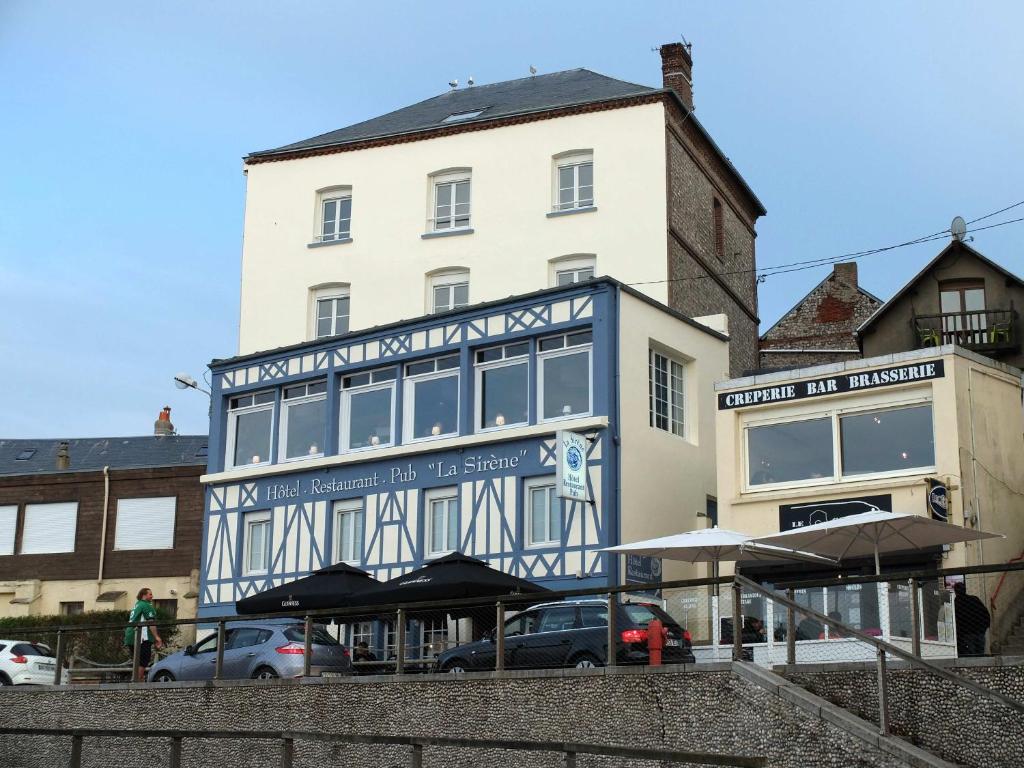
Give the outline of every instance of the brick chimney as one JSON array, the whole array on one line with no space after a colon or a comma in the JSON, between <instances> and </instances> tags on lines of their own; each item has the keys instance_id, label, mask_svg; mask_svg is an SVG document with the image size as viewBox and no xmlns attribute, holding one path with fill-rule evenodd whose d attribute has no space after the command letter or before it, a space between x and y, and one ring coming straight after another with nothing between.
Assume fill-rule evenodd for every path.
<instances>
[{"instance_id":1,"label":"brick chimney","mask_svg":"<svg viewBox=\"0 0 1024 768\"><path fill-rule=\"evenodd\" d=\"M834 264L834 277L839 280L856 289L858 286L858 270L856 262L847 262Z\"/></svg>"},{"instance_id":2,"label":"brick chimney","mask_svg":"<svg viewBox=\"0 0 1024 768\"><path fill-rule=\"evenodd\" d=\"M65 440L59 443L56 459L56 468L59 470L66 470L70 468L69 444Z\"/></svg>"},{"instance_id":3,"label":"brick chimney","mask_svg":"<svg viewBox=\"0 0 1024 768\"><path fill-rule=\"evenodd\" d=\"M154 436L165 436L174 434L174 427L170 419L171 408L165 405L154 424Z\"/></svg>"},{"instance_id":4,"label":"brick chimney","mask_svg":"<svg viewBox=\"0 0 1024 768\"><path fill-rule=\"evenodd\" d=\"M660 53L662 61L663 87L673 89L681 99L688 110L693 111L692 68L692 59L689 44L677 43L671 43L660 46Z\"/></svg>"}]
</instances>

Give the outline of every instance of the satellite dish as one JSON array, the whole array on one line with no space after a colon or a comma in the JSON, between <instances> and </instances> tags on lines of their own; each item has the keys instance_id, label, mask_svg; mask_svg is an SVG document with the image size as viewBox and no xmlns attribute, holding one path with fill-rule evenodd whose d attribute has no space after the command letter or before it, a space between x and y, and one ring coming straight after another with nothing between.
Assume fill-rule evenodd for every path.
<instances>
[{"instance_id":1,"label":"satellite dish","mask_svg":"<svg viewBox=\"0 0 1024 768\"><path fill-rule=\"evenodd\" d=\"M956 216L953 220L950 229L953 239L962 242L966 234L966 221L960 216Z\"/></svg>"}]
</instances>

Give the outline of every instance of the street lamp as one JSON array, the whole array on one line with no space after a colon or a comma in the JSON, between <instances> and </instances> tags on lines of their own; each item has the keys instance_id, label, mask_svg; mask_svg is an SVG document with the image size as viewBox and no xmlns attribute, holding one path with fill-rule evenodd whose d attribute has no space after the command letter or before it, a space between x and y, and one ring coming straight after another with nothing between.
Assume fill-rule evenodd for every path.
<instances>
[{"instance_id":1,"label":"street lamp","mask_svg":"<svg viewBox=\"0 0 1024 768\"><path fill-rule=\"evenodd\" d=\"M195 379L186 373L179 373L174 376L174 382L176 387L183 390L189 388L197 390L206 394L212 398L212 393L209 391L200 387Z\"/></svg>"}]
</instances>

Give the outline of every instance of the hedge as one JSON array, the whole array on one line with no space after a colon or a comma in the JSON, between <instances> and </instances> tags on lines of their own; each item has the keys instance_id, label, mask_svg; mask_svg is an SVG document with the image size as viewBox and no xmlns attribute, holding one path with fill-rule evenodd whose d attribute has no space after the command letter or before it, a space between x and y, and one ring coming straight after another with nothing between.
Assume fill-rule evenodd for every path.
<instances>
[{"instance_id":1,"label":"hedge","mask_svg":"<svg viewBox=\"0 0 1024 768\"><path fill-rule=\"evenodd\" d=\"M102 665L117 665L130 662L132 650L123 644L124 631L127 626L128 611L124 610L87 611L76 615L29 616L0 618L0 639L26 640L44 643L56 650L57 633L53 628L74 626L119 625L119 627L103 630L70 631L65 633L66 658L79 656ZM157 607L158 631L165 644L172 645L178 632L178 625L164 625L160 622L174 619L165 611Z\"/></svg>"}]
</instances>

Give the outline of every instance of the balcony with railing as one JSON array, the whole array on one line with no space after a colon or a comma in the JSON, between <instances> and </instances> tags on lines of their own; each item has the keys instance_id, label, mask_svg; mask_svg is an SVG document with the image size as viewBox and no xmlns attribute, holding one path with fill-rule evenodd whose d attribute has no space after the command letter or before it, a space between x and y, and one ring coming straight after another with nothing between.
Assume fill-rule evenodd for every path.
<instances>
[{"instance_id":1,"label":"balcony with railing","mask_svg":"<svg viewBox=\"0 0 1024 768\"><path fill-rule=\"evenodd\" d=\"M1009 352L1019 349L1020 344L1017 326L1017 312L1011 305L1011 309L991 309L913 316L911 323L915 335L917 348L935 347L947 344L954 344L982 353L996 353Z\"/></svg>"}]
</instances>

